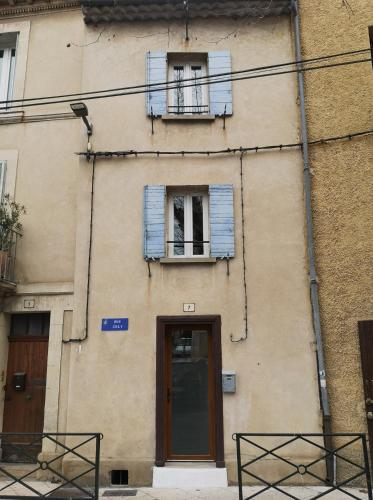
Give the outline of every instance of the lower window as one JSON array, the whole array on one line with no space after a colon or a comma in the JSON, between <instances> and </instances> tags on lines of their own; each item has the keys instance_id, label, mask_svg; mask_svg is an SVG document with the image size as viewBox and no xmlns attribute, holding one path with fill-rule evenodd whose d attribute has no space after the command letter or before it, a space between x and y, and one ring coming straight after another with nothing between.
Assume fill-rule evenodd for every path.
<instances>
[{"instance_id":1,"label":"lower window","mask_svg":"<svg viewBox=\"0 0 373 500\"><path fill-rule=\"evenodd\" d=\"M169 190L168 195L169 229L168 233L169 237L167 243L168 253L168 257L208 257L210 252L208 212L208 195L207 190L189 191Z\"/></svg>"}]
</instances>

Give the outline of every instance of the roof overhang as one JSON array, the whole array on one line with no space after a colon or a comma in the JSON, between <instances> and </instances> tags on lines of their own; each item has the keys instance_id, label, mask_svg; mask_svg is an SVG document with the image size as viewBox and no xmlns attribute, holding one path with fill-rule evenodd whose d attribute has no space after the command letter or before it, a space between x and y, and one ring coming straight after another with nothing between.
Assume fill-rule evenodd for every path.
<instances>
[{"instance_id":1,"label":"roof overhang","mask_svg":"<svg viewBox=\"0 0 373 500\"><path fill-rule=\"evenodd\" d=\"M85 23L132 21L161 20L173 20L189 18L211 18L228 17L233 18L275 16L289 14L291 9L291 0L81 0Z\"/></svg>"}]
</instances>

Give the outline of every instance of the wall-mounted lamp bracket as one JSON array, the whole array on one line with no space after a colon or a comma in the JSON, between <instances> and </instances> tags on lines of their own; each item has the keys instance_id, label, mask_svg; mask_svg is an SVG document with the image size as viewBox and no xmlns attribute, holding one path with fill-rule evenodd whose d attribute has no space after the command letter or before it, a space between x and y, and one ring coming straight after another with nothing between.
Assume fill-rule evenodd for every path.
<instances>
[{"instance_id":1,"label":"wall-mounted lamp bracket","mask_svg":"<svg viewBox=\"0 0 373 500\"><path fill-rule=\"evenodd\" d=\"M88 114L88 109L86 105L82 102L77 102L79 103L71 103L70 105L71 109L75 115L77 117L82 118L87 130L87 134L89 138L91 136L93 131L93 127L91 123L87 120Z\"/></svg>"}]
</instances>

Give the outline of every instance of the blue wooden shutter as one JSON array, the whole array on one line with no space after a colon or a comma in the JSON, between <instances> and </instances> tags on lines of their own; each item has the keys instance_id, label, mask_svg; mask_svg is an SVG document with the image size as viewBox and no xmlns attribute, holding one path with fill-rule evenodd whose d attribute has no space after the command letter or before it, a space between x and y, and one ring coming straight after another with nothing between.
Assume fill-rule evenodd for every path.
<instances>
[{"instance_id":1,"label":"blue wooden shutter","mask_svg":"<svg viewBox=\"0 0 373 500\"><path fill-rule=\"evenodd\" d=\"M167 52L147 52L147 83L150 84L163 83L167 81ZM147 104L147 113L150 117L153 112L153 116L160 116L167 113L167 90L157 91L151 91L151 89L157 87L150 87L150 92L146 94Z\"/></svg>"},{"instance_id":2,"label":"blue wooden shutter","mask_svg":"<svg viewBox=\"0 0 373 500\"><path fill-rule=\"evenodd\" d=\"M209 86L210 113L220 116L224 114L224 110L227 115L232 115L232 84L230 80L226 82L213 84ZM231 57L229 51L213 51L208 53L208 73L210 77L216 74L231 72ZM230 74L222 79L230 78Z\"/></svg>"},{"instance_id":3,"label":"blue wooden shutter","mask_svg":"<svg viewBox=\"0 0 373 500\"><path fill-rule=\"evenodd\" d=\"M144 187L144 257L149 259L154 258L160 258L165 256L165 195L166 191L165 186L159 185L148 185Z\"/></svg>"},{"instance_id":4,"label":"blue wooden shutter","mask_svg":"<svg viewBox=\"0 0 373 500\"><path fill-rule=\"evenodd\" d=\"M210 222L210 252L211 256L221 258L234 256L234 222L233 199L233 186L229 184L224 184L218 185L214 184L209 186L209 200Z\"/></svg>"}]
</instances>

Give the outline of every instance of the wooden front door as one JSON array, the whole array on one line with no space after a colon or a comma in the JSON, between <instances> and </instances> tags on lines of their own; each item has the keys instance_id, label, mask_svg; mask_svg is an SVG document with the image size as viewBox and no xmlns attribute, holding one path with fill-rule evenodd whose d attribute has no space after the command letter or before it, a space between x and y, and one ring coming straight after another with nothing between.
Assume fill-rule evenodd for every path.
<instances>
[{"instance_id":1,"label":"wooden front door","mask_svg":"<svg viewBox=\"0 0 373 500\"><path fill-rule=\"evenodd\" d=\"M358 322L361 355L363 380L365 400L365 405L367 422L370 454L370 462L373 467L373 320L368 321L362 321Z\"/></svg>"},{"instance_id":2,"label":"wooden front door","mask_svg":"<svg viewBox=\"0 0 373 500\"><path fill-rule=\"evenodd\" d=\"M156 419L156 465L161 466L167 461L187 461L200 460L215 461L218 468L224 466L222 408L220 316L198 316L196 317L159 317L157 328L157 396Z\"/></svg>"},{"instance_id":3,"label":"wooden front door","mask_svg":"<svg viewBox=\"0 0 373 500\"><path fill-rule=\"evenodd\" d=\"M49 314L40 313L32 314L18 314L12 316L8 356L3 425L3 432L10 433L38 433L43 432L45 395L47 363L49 325ZM27 436L10 436L2 441L2 460L12 462L30 462L36 459L37 455L41 450L41 444L40 440L33 444L35 437Z\"/></svg>"}]
</instances>

